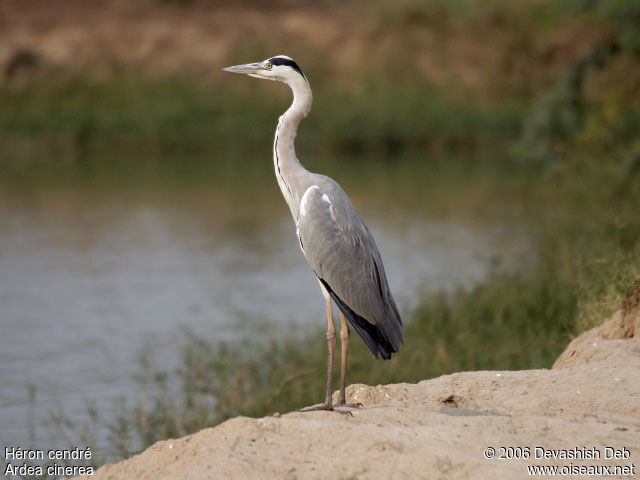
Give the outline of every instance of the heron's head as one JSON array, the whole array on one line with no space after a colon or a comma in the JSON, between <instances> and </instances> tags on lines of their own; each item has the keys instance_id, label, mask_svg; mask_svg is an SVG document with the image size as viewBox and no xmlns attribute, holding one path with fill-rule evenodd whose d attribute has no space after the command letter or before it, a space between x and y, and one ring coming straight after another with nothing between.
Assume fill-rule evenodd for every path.
<instances>
[{"instance_id":1,"label":"heron's head","mask_svg":"<svg viewBox=\"0 0 640 480\"><path fill-rule=\"evenodd\" d=\"M306 82L307 80L303 72L294 60L287 56L282 55L278 55L262 61L254 63L233 66L225 68L222 70L234 73L242 73L257 78L281 81L285 83L291 84L302 79Z\"/></svg>"}]
</instances>

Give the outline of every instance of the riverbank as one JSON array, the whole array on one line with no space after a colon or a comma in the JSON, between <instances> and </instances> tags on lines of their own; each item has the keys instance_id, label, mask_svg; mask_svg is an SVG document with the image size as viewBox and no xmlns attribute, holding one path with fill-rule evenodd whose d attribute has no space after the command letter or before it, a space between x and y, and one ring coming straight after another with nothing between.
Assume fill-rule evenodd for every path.
<instances>
[{"instance_id":1,"label":"riverbank","mask_svg":"<svg viewBox=\"0 0 640 480\"><path fill-rule=\"evenodd\" d=\"M351 409L351 416L327 412L275 414L261 418L237 417L184 438L161 441L127 461L101 467L92 478L96 480L183 478L492 478L524 478L533 466L557 468L601 469L631 474L639 468L640 442L640 317L637 309L632 313L619 312L608 323L575 339L563 356L571 356L571 362L560 361L550 370L461 372L411 384L369 386L360 384L348 386L347 402L362 402L362 408ZM630 338L621 338L620 325Z\"/></svg>"}]
</instances>

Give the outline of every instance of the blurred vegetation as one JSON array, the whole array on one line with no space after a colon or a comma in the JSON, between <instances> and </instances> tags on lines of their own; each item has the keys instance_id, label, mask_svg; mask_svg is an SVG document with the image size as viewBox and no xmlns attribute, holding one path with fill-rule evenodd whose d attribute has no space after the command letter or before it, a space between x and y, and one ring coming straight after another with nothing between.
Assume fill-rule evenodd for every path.
<instances>
[{"instance_id":1,"label":"blurred vegetation","mask_svg":"<svg viewBox=\"0 0 640 480\"><path fill-rule=\"evenodd\" d=\"M400 203L415 202L431 215L456 215L476 219L494 215L524 225L536 246L536 262L511 275L497 274L476 288L446 297L425 298L419 308L406 314L406 345L390 362L373 362L360 341L353 341L348 380L360 383L413 382L458 370L548 368L573 335L596 324L619 307L622 293L640 271L640 1L594 0L513 2L433 1L406 0L390 6L377 2L379 35L399 35L407 51L391 51L388 61L394 68L380 69L378 61L361 74L360 89L331 87L332 77L317 66L311 70L316 103L297 140L299 154L310 168L379 187ZM0 174L4 185L33 178L49 179L47 172L83 172L82 181L95 181L120 166L129 178L148 167L160 177L190 170L193 179L237 178L237 171L257 180L270 172L269 155L275 121L290 97L285 87L248 85L255 80L238 78L202 81L187 77L149 78L129 74L113 79L55 78L45 82L0 87ZM114 447L123 457L162 438L184 435L236 415L259 416L303 407L323 399L326 345L321 327L307 337L224 345L185 333L182 370L178 373L157 371L148 359L143 361L139 380L143 398L134 405L122 403L119 420L112 427ZM553 82L521 86L520 78L494 73L482 99L460 91L458 84L437 87L405 71L411 49L420 47L419 29L461 29L476 32L503 27L504 43L493 46L513 59L533 48L518 42L520 30L543 36L579 19L589 36L580 41ZM527 55L530 72L546 69L544 56ZM253 158L239 169L235 158Z\"/></svg>"},{"instance_id":2,"label":"blurred vegetation","mask_svg":"<svg viewBox=\"0 0 640 480\"><path fill-rule=\"evenodd\" d=\"M581 10L589 15L592 21L609 21L613 31L593 44L587 54L573 61L565 74L556 86L542 96L525 122L523 140L525 160L548 163L562 159L561 154L579 135L581 140L604 146L602 134L623 139L633 138L640 129L640 116L637 101L628 104L622 99L633 99L638 91L637 72L629 77L618 77L613 85L588 95L586 90L590 77L620 57L632 57L625 60L635 64L635 71L640 60L640 2L625 1L603 2L590 0L583 2Z\"/></svg>"},{"instance_id":3,"label":"blurred vegetation","mask_svg":"<svg viewBox=\"0 0 640 480\"><path fill-rule=\"evenodd\" d=\"M58 79L43 85L30 85L0 89L0 143L6 152L0 168L6 176L32 173L34 165L51 169L65 163L69 169L82 169L86 163L110 156L138 155L144 163L144 157L199 156L206 162L224 156L244 156L262 152L268 156L276 119L289 102L288 92L281 85L274 95L260 95L241 89L220 96L218 87L187 78L152 79L130 76L110 80ZM341 155L358 155L363 153L389 156L404 152L429 152L433 155L485 152L507 144L518 136L523 107L512 102L494 105L470 106L462 101L448 100L438 96L438 92L413 85L395 85L393 90L376 89L358 94L342 91L323 91L317 93L313 112L304 123L298 141L298 150ZM237 78L241 82L253 79Z\"/></svg>"}]
</instances>

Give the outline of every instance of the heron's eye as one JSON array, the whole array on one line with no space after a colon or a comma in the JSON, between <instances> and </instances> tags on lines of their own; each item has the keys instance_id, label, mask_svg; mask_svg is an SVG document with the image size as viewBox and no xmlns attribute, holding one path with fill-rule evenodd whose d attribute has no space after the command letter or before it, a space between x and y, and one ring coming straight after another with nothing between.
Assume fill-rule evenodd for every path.
<instances>
[{"instance_id":1,"label":"heron's eye","mask_svg":"<svg viewBox=\"0 0 640 480\"><path fill-rule=\"evenodd\" d=\"M265 68L270 69L272 68L272 64L270 62L266 62L265 64Z\"/></svg>"}]
</instances>

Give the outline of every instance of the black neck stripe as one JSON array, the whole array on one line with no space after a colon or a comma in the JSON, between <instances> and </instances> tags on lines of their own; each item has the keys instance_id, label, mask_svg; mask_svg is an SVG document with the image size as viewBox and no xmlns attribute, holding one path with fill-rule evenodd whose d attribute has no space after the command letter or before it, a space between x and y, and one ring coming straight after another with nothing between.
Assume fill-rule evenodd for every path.
<instances>
[{"instance_id":1,"label":"black neck stripe","mask_svg":"<svg viewBox=\"0 0 640 480\"><path fill-rule=\"evenodd\" d=\"M306 79L306 77L298 65L292 60L287 58L279 57L273 57L268 60L275 66L285 65L289 66L299 73L302 77Z\"/></svg>"}]
</instances>

